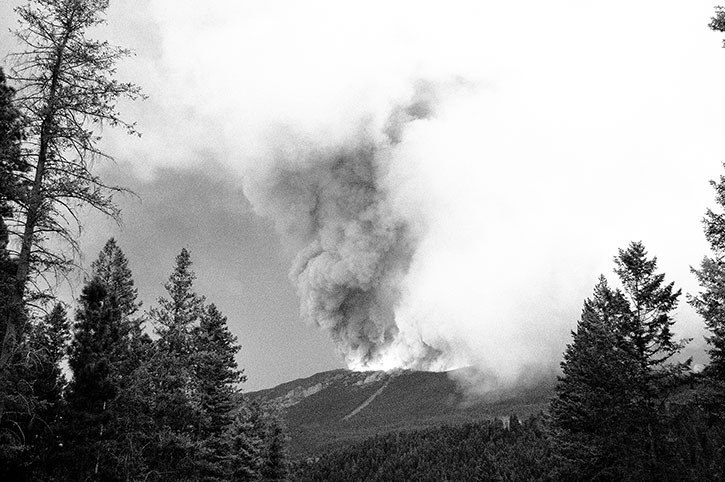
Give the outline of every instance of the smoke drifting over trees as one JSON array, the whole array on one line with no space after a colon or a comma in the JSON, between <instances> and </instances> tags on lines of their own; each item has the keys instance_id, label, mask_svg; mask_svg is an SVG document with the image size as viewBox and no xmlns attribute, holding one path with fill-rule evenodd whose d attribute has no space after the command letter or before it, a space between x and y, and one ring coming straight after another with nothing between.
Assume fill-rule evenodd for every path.
<instances>
[{"instance_id":1,"label":"smoke drifting over trees","mask_svg":"<svg viewBox=\"0 0 725 482\"><path fill-rule=\"evenodd\" d=\"M223 164L230 184L242 180L257 212L276 221L283 236L299 256L292 269L293 283L300 289L303 314L333 334L353 365L385 368L397 366L440 368L474 364L510 380L533 366L555 368L584 298L600 273L610 274L615 247L641 238L687 294L696 288L688 267L707 249L698 233L702 207L709 201L706 182L720 171L722 119L712 108L722 103L720 45L701 25L711 14L709 6L625 2L604 11L595 5L543 4L531 1L509 5L464 1L452 9L415 2L371 2L353 6L330 1L249 5L221 0L208 10L169 0L153 0L135 8L109 11L110 32L139 55L118 68L122 78L141 79L150 101L130 107L129 118L137 119L144 139L103 133L109 150L147 176L160 167L198 166L208 161ZM701 325L690 308L683 306L681 335L701 341ZM473 81L466 95L451 95L444 80L460 77ZM288 318L259 315L258 329ZM411 79L431 79L438 88L414 88ZM343 317L352 299L362 307ZM312 203L328 206L311 213ZM227 209L246 210L243 202ZM571 20L597 18L596 23Z\"/></svg>"}]
</instances>

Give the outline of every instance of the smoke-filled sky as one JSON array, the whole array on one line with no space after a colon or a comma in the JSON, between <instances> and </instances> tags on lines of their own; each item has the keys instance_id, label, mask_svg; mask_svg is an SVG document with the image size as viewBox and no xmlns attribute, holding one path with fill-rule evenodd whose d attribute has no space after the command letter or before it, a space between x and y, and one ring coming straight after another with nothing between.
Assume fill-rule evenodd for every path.
<instances>
[{"instance_id":1,"label":"smoke-filled sky","mask_svg":"<svg viewBox=\"0 0 725 482\"><path fill-rule=\"evenodd\" d=\"M397 366L440 368L474 364L505 380L527 371L555 367L582 306L601 272L614 281L612 257L631 240L642 240L672 281L689 293L698 289L689 270L707 252L699 221L714 198L707 181L723 173L725 124L725 55L720 36L706 28L717 2L694 0L592 2L588 0L399 2L182 0L113 0L103 36L137 53L119 66L118 77L140 84L150 99L121 107L144 135L138 140L106 128L103 146L118 163L99 167L106 178L134 189L143 199L119 198L125 214L123 229L90 215L83 238L88 266L108 236L115 235L126 252L147 307L159 293L180 247L190 247L198 276L198 289L225 311L244 348L239 358L249 377L247 388L255 389L338 366L389 368ZM681 335L695 337L691 350L701 362L701 323L683 300L677 327ZM0 55L16 49L6 30L15 23L11 2L0 2Z\"/></svg>"}]
</instances>

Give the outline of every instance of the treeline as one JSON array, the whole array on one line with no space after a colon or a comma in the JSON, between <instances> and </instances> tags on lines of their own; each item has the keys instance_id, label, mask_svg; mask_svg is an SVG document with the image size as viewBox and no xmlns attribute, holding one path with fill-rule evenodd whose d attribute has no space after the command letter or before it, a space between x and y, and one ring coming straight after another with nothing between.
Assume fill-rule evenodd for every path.
<instances>
[{"instance_id":1,"label":"treeline","mask_svg":"<svg viewBox=\"0 0 725 482\"><path fill-rule=\"evenodd\" d=\"M167 293L145 316L138 316L137 292L125 256L112 238L101 252L79 297L74 323L70 323L65 307L58 302L43 318L28 315L21 340L2 376L2 417L0 421L0 480L199 481L284 480L287 473L286 436L278 415L244 399L238 388L245 377L234 360L239 347L221 311L193 290L194 275L188 250L183 249L165 286ZM61 362L67 357L71 378L67 382ZM143 329L146 322L153 326L153 338Z\"/></svg>"},{"instance_id":2,"label":"treeline","mask_svg":"<svg viewBox=\"0 0 725 482\"><path fill-rule=\"evenodd\" d=\"M81 215L88 206L118 220L120 213L112 198L125 189L106 183L92 172L94 162L109 157L99 149L101 127L120 127L135 135L135 127L121 118L116 108L118 99L142 97L139 87L114 79L116 62L131 52L88 37L88 32L103 23L109 0L32 0L17 7L19 53L10 57L10 77L0 68L0 481L177 481L280 480L286 478L287 464L285 430L276 414L243 398L239 389L245 378L234 359L239 347L219 309L194 291L190 255L182 249L165 286L167 293L152 309L142 314L126 257L112 238L92 265L72 317L67 306L55 298L53 287L77 267Z\"/></svg>"},{"instance_id":3,"label":"treeline","mask_svg":"<svg viewBox=\"0 0 725 482\"><path fill-rule=\"evenodd\" d=\"M381 435L338 451L297 462L294 466L291 479L299 481L432 481L515 480L543 480L553 468L554 458L547 437L546 425L542 416L534 417L522 423L513 415L510 420L510 429L505 429L501 421L486 421L458 426L447 426L425 430Z\"/></svg>"}]
</instances>

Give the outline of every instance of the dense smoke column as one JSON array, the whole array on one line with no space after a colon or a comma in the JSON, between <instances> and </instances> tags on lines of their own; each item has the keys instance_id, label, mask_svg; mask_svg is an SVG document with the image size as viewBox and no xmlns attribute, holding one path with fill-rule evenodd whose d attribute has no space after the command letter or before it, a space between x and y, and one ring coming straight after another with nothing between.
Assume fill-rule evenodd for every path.
<instances>
[{"instance_id":1,"label":"dense smoke column","mask_svg":"<svg viewBox=\"0 0 725 482\"><path fill-rule=\"evenodd\" d=\"M420 340L400 340L401 333L395 317L395 309L400 299L400 285L408 270L417 246L409 221L396 214L390 205L388 188L383 181L394 146L401 141L407 123L431 116L435 99L434 90L430 84L420 83L410 103L394 108L381 132L371 132L369 125L353 140L341 146L305 153L304 159L278 159L252 187L247 187L247 195L260 213L272 217L288 242L299 248L290 275L299 291L302 315L328 332L350 367L359 369L380 366L380 362L392 350L404 349L406 354L394 357L407 368L430 364L440 354Z\"/></svg>"}]
</instances>

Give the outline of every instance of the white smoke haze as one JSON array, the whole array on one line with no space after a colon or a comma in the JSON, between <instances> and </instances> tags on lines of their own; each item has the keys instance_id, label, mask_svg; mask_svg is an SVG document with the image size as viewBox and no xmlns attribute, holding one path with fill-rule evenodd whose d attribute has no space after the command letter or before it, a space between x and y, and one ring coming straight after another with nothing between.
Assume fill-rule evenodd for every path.
<instances>
[{"instance_id":1,"label":"white smoke haze","mask_svg":"<svg viewBox=\"0 0 725 482\"><path fill-rule=\"evenodd\" d=\"M238 176L257 213L274 221L283 240L297 255L289 275L299 291L302 317L327 331L351 368L449 368L474 365L497 380L513 381L535 370L555 369L582 306L601 272L612 280L612 257L631 240L643 240L669 278L691 293L697 289L688 269L707 251L699 222L712 197L706 182L720 173L722 150L717 141L725 128L719 109L725 102L725 63L718 39L705 29L712 7L676 1L609 2L515 2L374 2L256 2L216 1L204 7L190 2L150 0L147 13L158 25L157 59L139 64L155 71L147 88L154 109L134 106L144 138L123 148L141 160L136 167L151 174L156 166L193 164L206 155L222 161ZM678 328L683 336L700 336L700 323L687 306L682 306Z\"/></svg>"}]
</instances>

